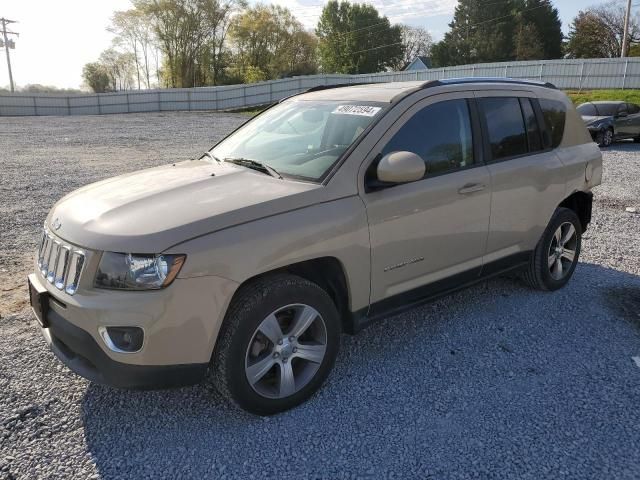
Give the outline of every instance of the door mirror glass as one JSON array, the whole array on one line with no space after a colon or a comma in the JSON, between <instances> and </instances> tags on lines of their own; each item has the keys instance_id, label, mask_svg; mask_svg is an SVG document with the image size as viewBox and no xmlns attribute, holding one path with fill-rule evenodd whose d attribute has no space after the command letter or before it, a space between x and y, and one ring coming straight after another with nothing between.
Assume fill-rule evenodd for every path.
<instances>
[{"instance_id":1,"label":"door mirror glass","mask_svg":"<svg viewBox=\"0 0 640 480\"><path fill-rule=\"evenodd\" d=\"M420 180L425 176L426 170L426 166L424 161L421 157L414 153L406 151L396 151L383 156L377 167L377 172L378 180L387 183L407 183Z\"/></svg>"}]
</instances>

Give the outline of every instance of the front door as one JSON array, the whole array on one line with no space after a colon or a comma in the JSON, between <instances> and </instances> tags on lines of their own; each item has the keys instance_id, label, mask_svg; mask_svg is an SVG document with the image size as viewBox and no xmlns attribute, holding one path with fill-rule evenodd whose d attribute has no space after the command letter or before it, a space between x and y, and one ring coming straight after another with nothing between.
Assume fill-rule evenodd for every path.
<instances>
[{"instance_id":1,"label":"front door","mask_svg":"<svg viewBox=\"0 0 640 480\"><path fill-rule=\"evenodd\" d=\"M372 278L371 299L373 307L369 314L377 313L377 307L385 309L403 305L413 300L449 287L445 280L453 277L464 283L464 278L476 279L480 272L488 234L490 203L490 178L488 170L479 157L479 144L474 145L474 138L469 100L462 94L450 94L426 99L410 108L383 137L371 153L379 159L390 152L408 151L419 155L426 162L426 175L421 181L362 192L362 197L366 206L370 230ZM375 161L367 166L367 177L375 176Z\"/></svg>"}]
</instances>

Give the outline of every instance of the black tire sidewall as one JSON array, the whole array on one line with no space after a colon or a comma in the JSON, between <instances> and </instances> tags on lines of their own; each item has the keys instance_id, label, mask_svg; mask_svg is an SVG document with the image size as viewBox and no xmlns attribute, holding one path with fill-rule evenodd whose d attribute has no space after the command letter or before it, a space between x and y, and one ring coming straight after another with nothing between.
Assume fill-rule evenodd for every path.
<instances>
[{"instance_id":1,"label":"black tire sidewall","mask_svg":"<svg viewBox=\"0 0 640 480\"><path fill-rule=\"evenodd\" d=\"M540 261L539 267L540 269L539 275L546 289L553 291L564 287L572 277L578 263L581 250L582 228L578 216L571 210L563 208L557 211L544 234L542 241L539 247L540 249L539 255ZM559 280L554 279L551 275L550 269L548 267L548 254L550 246L556 231L562 224L568 222L572 223L576 231L577 236L576 253L574 261L570 268L569 273Z\"/></svg>"},{"instance_id":2,"label":"black tire sidewall","mask_svg":"<svg viewBox=\"0 0 640 480\"><path fill-rule=\"evenodd\" d=\"M300 278L290 277L297 279L292 282L280 282L267 286L258 298L242 299L253 306L242 310L237 321L237 327L231 339L226 360L227 385L234 400L242 409L261 415L269 415L289 409L301 403L314 393L322 384L333 367L339 349L341 328L338 314L334 305L329 296L318 286ZM323 361L313 379L299 391L289 397L282 399L272 399L264 397L255 392L247 380L245 372L245 356L249 343L261 322L273 312L284 306L298 303L310 305L317 310L324 319L327 336L327 349Z\"/></svg>"}]
</instances>

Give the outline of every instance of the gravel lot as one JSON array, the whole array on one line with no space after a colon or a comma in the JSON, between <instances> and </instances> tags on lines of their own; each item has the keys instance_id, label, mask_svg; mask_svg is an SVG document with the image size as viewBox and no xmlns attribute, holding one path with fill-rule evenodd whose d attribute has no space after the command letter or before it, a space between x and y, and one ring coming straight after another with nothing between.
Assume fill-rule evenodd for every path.
<instances>
[{"instance_id":1,"label":"gravel lot","mask_svg":"<svg viewBox=\"0 0 640 480\"><path fill-rule=\"evenodd\" d=\"M640 478L640 368L631 357L640 357L640 215L625 212L625 206L640 208L640 145L619 144L605 152L605 184L598 188L593 223L584 240L582 261L568 287L553 294L530 291L516 279L497 279L377 324L355 337L344 337L336 368L324 388L304 406L267 420L229 409L207 385L162 392L120 391L91 384L69 372L49 352L28 311L24 282L40 228L50 206L62 195L89 182L144 167L191 158L248 117L239 114L173 113L93 117L0 118L0 478L255 478L278 477L319 478L554 478Z\"/></svg>"}]
</instances>

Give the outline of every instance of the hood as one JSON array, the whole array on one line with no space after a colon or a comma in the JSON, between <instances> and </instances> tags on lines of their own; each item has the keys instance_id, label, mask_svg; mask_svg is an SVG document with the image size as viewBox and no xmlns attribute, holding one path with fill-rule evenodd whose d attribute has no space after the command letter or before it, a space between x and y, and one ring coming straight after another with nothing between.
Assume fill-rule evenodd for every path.
<instances>
[{"instance_id":1,"label":"hood","mask_svg":"<svg viewBox=\"0 0 640 480\"><path fill-rule=\"evenodd\" d=\"M109 179L83 187L64 197L50 211L45 224L50 225L56 220L61 226L53 233L68 242L91 249L135 253L160 253L172 246L195 237L262 217L279 213L309 204L325 189L319 185L278 179L253 170L229 164L215 164L200 159L141 171Z\"/></svg>"},{"instance_id":2,"label":"hood","mask_svg":"<svg viewBox=\"0 0 640 480\"><path fill-rule=\"evenodd\" d=\"M582 119L586 126L603 120L609 120L613 117L607 116L582 116Z\"/></svg>"}]
</instances>

